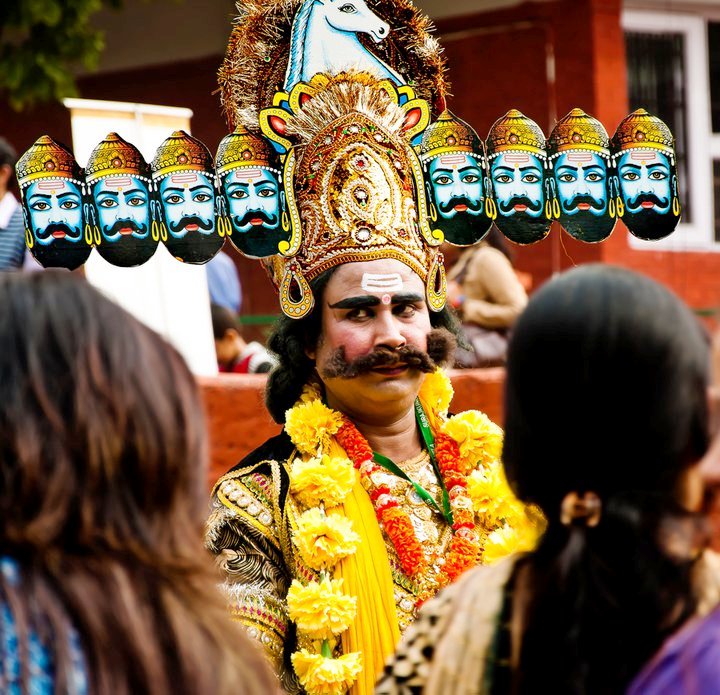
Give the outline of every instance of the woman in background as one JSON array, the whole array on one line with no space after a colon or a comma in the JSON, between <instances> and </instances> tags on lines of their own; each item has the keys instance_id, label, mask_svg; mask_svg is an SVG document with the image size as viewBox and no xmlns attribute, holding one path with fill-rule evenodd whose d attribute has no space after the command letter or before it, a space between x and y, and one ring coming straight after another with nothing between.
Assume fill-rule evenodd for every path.
<instances>
[{"instance_id":1,"label":"woman in background","mask_svg":"<svg viewBox=\"0 0 720 695\"><path fill-rule=\"evenodd\" d=\"M488 235L481 243L464 251L448 273L448 300L462 319L463 332L467 341L473 349L458 348L456 352L456 367L478 367L503 365L506 361L509 332L528 301L526 290L513 267L511 253L505 238L494 225Z\"/></svg>"},{"instance_id":2,"label":"woman in background","mask_svg":"<svg viewBox=\"0 0 720 695\"><path fill-rule=\"evenodd\" d=\"M718 578L704 549L707 538L698 510L703 499L697 464L708 448L708 342L693 315L675 296L653 280L609 266L582 266L549 282L534 295L515 327L508 357L506 391L506 427L503 457L510 483L521 500L541 507L548 527L535 551L471 571L421 609L421 618L409 629L377 693L488 693L576 695L622 693L666 638L693 616L708 611L718 600Z\"/></svg>"},{"instance_id":3,"label":"woman in background","mask_svg":"<svg viewBox=\"0 0 720 695\"><path fill-rule=\"evenodd\" d=\"M203 413L195 382L179 354L157 335L71 273L48 273L0 277L0 520L0 692L7 693L94 695L197 695L271 693L277 690L260 654L228 619L223 601L216 591L217 578L202 544L202 526L206 506L205 475L206 436Z\"/></svg>"}]
</instances>

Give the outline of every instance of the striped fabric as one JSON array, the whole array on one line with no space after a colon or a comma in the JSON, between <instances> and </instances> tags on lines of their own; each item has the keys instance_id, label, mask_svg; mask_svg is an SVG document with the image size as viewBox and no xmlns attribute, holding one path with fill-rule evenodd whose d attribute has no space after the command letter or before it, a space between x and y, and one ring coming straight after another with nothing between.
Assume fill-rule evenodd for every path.
<instances>
[{"instance_id":1,"label":"striped fabric","mask_svg":"<svg viewBox=\"0 0 720 695\"><path fill-rule=\"evenodd\" d=\"M25 234L23 217L21 208L10 192L7 192L0 202L0 218L0 271L5 270L18 269L22 267L25 253Z\"/></svg>"}]
</instances>

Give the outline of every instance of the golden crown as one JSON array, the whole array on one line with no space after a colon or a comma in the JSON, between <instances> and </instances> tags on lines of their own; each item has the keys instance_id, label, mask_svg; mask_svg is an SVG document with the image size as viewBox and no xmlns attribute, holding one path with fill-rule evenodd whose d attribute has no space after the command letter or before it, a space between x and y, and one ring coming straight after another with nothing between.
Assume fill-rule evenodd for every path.
<instances>
[{"instance_id":1,"label":"golden crown","mask_svg":"<svg viewBox=\"0 0 720 695\"><path fill-rule=\"evenodd\" d=\"M407 127L408 108L422 109L413 97L402 107L398 94L389 83L382 84L365 73L339 75L322 83L297 86L313 95L297 112L289 115L282 134L297 144L289 151L285 164L285 189L293 230L290 241L280 245L281 257L266 259L265 264L280 291L282 309L288 316L301 317L312 308L313 302L308 283L328 269L347 262L394 258L406 264L425 281L430 305L437 311L444 305L445 282L441 256L435 247L441 243L442 235L434 238L428 226L421 165L410 143ZM292 284L301 288L299 300L293 299ZM280 116L279 110L271 109L274 117Z\"/></svg>"},{"instance_id":2,"label":"golden crown","mask_svg":"<svg viewBox=\"0 0 720 695\"><path fill-rule=\"evenodd\" d=\"M89 185L101 179L110 176L128 175L138 177L149 181L149 169L139 150L133 145L122 138L115 132L111 132L95 147L91 153L86 166L86 180Z\"/></svg>"},{"instance_id":3,"label":"golden crown","mask_svg":"<svg viewBox=\"0 0 720 695\"><path fill-rule=\"evenodd\" d=\"M445 110L436 121L430 124L426 129L419 147L419 155L422 162L427 161L443 154L459 152L473 153L481 156L484 148L482 142L474 129L449 111Z\"/></svg>"},{"instance_id":4,"label":"golden crown","mask_svg":"<svg viewBox=\"0 0 720 695\"><path fill-rule=\"evenodd\" d=\"M649 148L658 149L670 154L674 154L674 138L668 126L659 118L650 114L644 109L638 109L621 121L612 139L612 148L614 152L640 148L645 149Z\"/></svg>"},{"instance_id":5,"label":"golden crown","mask_svg":"<svg viewBox=\"0 0 720 695\"><path fill-rule=\"evenodd\" d=\"M558 121L549 138L547 145L548 153L552 156L556 156L562 153L575 150L589 150L609 158L609 137L603 125L595 118L585 113L582 109L573 108L565 117Z\"/></svg>"},{"instance_id":6,"label":"golden crown","mask_svg":"<svg viewBox=\"0 0 720 695\"><path fill-rule=\"evenodd\" d=\"M244 126L239 125L234 131L223 138L218 147L215 164L218 177L222 176L235 169L242 167L252 167L269 169L279 174L277 162L278 157L271 144L265 139L248 131Z\"/></svg>"},{"instance_id":7,"label":"golden crown","mask_svg":"<svg viewBox=\"0 0 720 695\"><path fill-rule=\"evenodd\" d=\"M543 158L546 157L546 142L544 134L539 125L516 109L512 109L494 123L490 130L486 144L488 159L496 156L502 152L510 150L520 150L529 152Z\"/></svg>"},{"instance_id":8,"label":"golden crown","mask_svg":"<svg viewBox=\"0 0 720 695\"><path fill-rule=\"evenodd\" d=\"M82 171L71 152L48 136L43 134L23 155L16 164L16 172L19 185L24 188L36 179L60 178L71 180L78 184L82 184Z\"/></svg>"},{"instance_id":9,"label":"golden crown","mask_svg":"<svg viewBox=\"0 0 720 695\"><path fill-rule=\"evenodd\" d=\"M162 178L172 173L182 171L199 171L212 173L214 169L212 154L203 143L182 130L172 133L159 147L151 164L152 178Z\"/></svg>"}]
</instances>

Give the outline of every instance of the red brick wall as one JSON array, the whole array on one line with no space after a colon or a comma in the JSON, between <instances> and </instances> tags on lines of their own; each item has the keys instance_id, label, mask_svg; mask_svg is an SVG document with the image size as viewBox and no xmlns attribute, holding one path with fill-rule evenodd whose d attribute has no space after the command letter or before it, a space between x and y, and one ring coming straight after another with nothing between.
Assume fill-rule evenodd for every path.
<instances>
[{"instance_id":1,"label":"red brick wall","mask_svg":"<svg viewBox=\"0 0 720 695\"><path fill-rule=\"evenodd\" d=\"M255 448L280 431L280 427L272 421L263 404L263 393L266 379L265 375L237 375L225 374L212 378L200 378L199 382L204 398L210 435L210 462L208 474L208 484L210 489L217 479ZM455 393L451 408L454 412L470 409L480 409L500 425L503 420L503 408L504 368L451 371L451 377Z\"/></svg>"}]
</instances>

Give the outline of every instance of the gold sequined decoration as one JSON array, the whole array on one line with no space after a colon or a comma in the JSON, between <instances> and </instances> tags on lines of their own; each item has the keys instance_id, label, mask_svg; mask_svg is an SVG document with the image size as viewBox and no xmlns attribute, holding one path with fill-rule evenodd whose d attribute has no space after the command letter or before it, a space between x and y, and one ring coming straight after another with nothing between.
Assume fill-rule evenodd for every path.
<instances>
[{"instance_id":1,"label":"gold sequined decoration","mask_svg":"<svg viewBox=\"0 0 720 695\"><path fill-rule=\"evenodd\" d=\"M575 108L557 123L548 140L547 149L551 159L555 158L566 152L579 151L592 151L606 158L610 156L608 135L603 125L595 118L585 113L582 109Z\"/></svg>"},{"instance_id":2,"label":"gold sequined decoration","mask_svg":"<svg viewBox=\"0 0 720 695\"><path fill-rule=\"evenodd\" d=\"M533 121L516 109L511 109L501 118L496 121L491 128L486 144L488 160L506 151L525 151L544 159L546 158L546 141L542 129Z\"/></svg>"},{"instance_id":3,"label":"gold sequined decoration","mask_svg":"<svg viewBox=\"0 0 720 695\"><path fill-rule=\"evenodd\" d=\"M122 138L116 132L111 132L93 150L88 160L85 171L87 184L92 184L106 177L128 175L150 182L149 169L140 152L136 147Z\"/></svg>"},{"instance_id":4,"label":"gold sequined decoration","mask_svg":"<svg viewBox=\"0 0 720 695\"><path fill-rule=\"evenodd\" d=\"M49 136L43 135L21 156L16 165L16 173L19 186L23 189L35 180L42 179L55 179L70 180L78 185L82 185L82 173L72 153Z\"/></svg>"},{"instance_id":5,"label":"gold sequined decoration","mask_svg":"<svg viewBox=\"0 0 720 695\"><path fill-rule=\"evenodd\" d=\"M205 144L182 130L172 132L171 134L159 147L151 164L152 175L153 179L162 179L172 173L191 171L197 171L214 176L214 168L212 155Z\"/></svg>"},{"instance_id":6,"label":"gold sequined decoration","mask_svg":"<svg viewBox=\"0 0 720 695\"><path fill-rule=\"evenodd\" d=\"M674 138L668 126L659 118L650 114L644 109L638 109L621 121L612 139L612 148L614 152L620 152L632 149L655 149L660 150L674 157Z\"/></svg>"}]
</instances>

